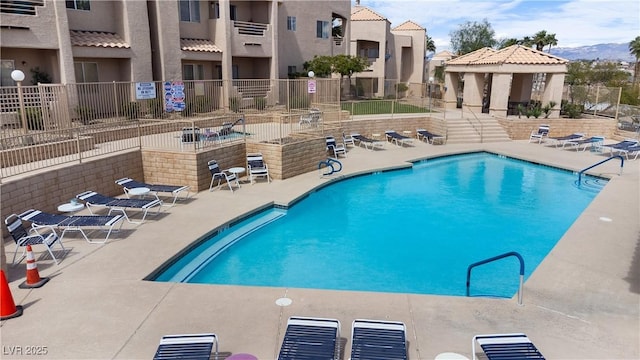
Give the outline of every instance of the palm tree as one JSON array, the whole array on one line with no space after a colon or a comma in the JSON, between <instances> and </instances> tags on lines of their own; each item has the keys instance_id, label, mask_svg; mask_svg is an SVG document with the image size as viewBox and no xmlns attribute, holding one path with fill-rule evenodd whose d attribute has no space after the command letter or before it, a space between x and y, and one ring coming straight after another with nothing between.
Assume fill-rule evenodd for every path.
<instances>
[{"instance_id":1,"label":"palm tree","mask_svg":"<svg viewBox=\"0 0 640 360\"><path fill-rule=\"evenodd\" d=\"M529 40L530 44L535 46L537 51L542 51L546 45L549 45L549 50L553 44L553 46L557 45L557 40L554 34L548 34L545 29L537 32L532 39L525 36L525 41Z\"/></svg>"},{"instance_id":2,"label":"palm tree","mask_svg":"<svg viewBox=\"0 0 640 360\"><path fill-rule=\"evenodd\" d=\"M629 50L630 52L635 58L636 59L634 67L634 74L633 83L636 84L638 77L638 70L640 69L639 65L640 55L640 36L637 36L636 38L629 43Z\"/></svg>"},{"instance_id":3,"label":"palm tree","mask_svg":"<svg viewBox=\"0 0 640 360\"><path fill-rule=\"evenodd\" d=\"M434 52L435 54L436 48L434 41L431 37L427 35L425 41L425 50L430 52Z\"/></svg>"}]
</instances>

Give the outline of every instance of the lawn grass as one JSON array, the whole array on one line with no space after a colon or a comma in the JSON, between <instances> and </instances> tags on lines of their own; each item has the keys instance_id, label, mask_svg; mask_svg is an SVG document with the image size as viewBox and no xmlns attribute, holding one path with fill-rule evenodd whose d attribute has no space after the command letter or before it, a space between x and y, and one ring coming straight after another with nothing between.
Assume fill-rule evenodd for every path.
<instances>
[{"instance_id":1,"label":"lawn grass","mask_svg":"<svg viewBox=\"0 0 640 360\"><path fill-rule=\"evenodd\" d=\"M354 115L390 114L391 113L426 113L430 112L428 108L407 104L401 103L391 100L372 100L368 101L348 102L341 102L341 109L351 112Z\"/></svg>"}]
</instances>

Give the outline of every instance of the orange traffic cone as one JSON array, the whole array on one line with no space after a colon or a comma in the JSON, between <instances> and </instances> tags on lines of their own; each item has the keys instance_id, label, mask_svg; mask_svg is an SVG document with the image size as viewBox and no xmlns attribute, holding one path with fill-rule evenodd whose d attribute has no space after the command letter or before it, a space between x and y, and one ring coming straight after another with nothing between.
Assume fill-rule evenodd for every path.
<instances>
[{"instance_id":1,"label":"orange traffic cone","mask_svg":"<svg viewBox=\"0 0 640 360\"><path fill-rule=\"evenodd\" d=\"M11 293L4 271L0 270L0 320L4 320L13 318L21 316L23 312L22 306L16 306Z\"/></svg>"},{"instance_id":2,"label":"orange traffic cone","mask_svg":"<svg viewBox=\"0 0 640 360\"><path fill-rule=\"evenodd\" d=\"M42 286L47 283L50 279L45 277L41 278L38 271L34 256L32 250L31 245L27 245L26 252L27 252L26 259L27 259L26 266L27 266L26 279L24 282L19 285L19 288L38 288Z\"/></svg>"}]
</instances>

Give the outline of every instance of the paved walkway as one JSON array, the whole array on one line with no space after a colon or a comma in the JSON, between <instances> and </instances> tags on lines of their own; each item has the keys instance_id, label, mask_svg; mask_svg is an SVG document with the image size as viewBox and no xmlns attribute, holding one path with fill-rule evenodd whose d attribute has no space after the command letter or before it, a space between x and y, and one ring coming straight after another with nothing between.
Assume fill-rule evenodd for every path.
<instances>
[{"instance_id":1,"label":"paved walkway","mask_svg":"<svg viewBox=\"0 0 640 360\"><path fill-rule=\"evenodd\" d=\"M408 330L410 359L433 359L438 353L455 352L471 357L471 339L477 333L526 332L548 359L639 359L640 259L640 161L625 162L624 174L618 177L619 161L612 161L596 168L593 173L611 177L611 181L577 220L525 284L523 307L514 299L494 299L281 288L225 286L152 282L141 280L169 258L207 232L258 207L291 202L329 179L320 179L316 172L269 184L244 185L234 193L224 190L198 193L191 199L164 211L141 226L124 225L124 229L105 245L89 244L78 237L65 238L65 246L72 250L58 267L49 259L38 260L39 274L52 280L40 289L19 289L17 285L24 280L24 263L9 270L10 286L15 302L25 307L21 317L1 322L3 359L46 358L26 355L27 350L44 345L49 359L148 359L152 357L162 334L214 332L219 335L221 351L226 355L233 353L251 353L264 360L277 357L288 317L293 315L337 318L342 322L343 359L349 358L351 322L357 318L390 319L406 322ZM556 149L542 145L517 141L502 143L434 146L416 142L414 147L401 148L388 144L385 150L373 152L358 148L352 149L344 162L344 175L406 165L408 161L445 154L485 150L577 171L602 159L600 155ZM276 306L275 300L286 296L294 302L288 307ZM13 246L7 244L7 257L13 256ZM546 231L542 223L538 231Z\"/></svg>"}]
</instances>

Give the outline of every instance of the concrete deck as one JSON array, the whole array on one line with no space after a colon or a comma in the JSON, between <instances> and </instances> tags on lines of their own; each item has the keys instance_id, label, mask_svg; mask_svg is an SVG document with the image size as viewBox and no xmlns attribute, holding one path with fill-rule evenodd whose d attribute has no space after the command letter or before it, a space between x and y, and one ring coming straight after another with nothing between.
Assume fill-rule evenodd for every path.
<instances>
[{"instance_id":1,"label":"concrete deck","mask_svg":"<svg viewBox=\"0 0 640 360\"><path fill-rule=\"evenodd\" d=\"M351 322L357 318L402 320L407 325L410 359L433 359L438 353L455 352L471 358L471 340L474 335L488 333L525 332L548 359L640 359L639 333L640 329L640 161L625 161L624 173L619 177L620 161L614 160L596 168L590 173L611 177L611 181L577 220L524 285L524 306L518 306L516 299L495 299L279 288L221 286L151 282L141 280L172 256L207 232L258 207L273 203L286 204L330 179L320 179L316 171L287 180L247 185L233 193L227 190L200 193L138 226L128 224L105 245L89 244L79 237L65 237L64 244L70 251L58 267L36 247L40 275L52 278L43 288L18 289L25 276L25 263L9 269L10 290L16 303L25 306L22 317L1 321L2 359L43 358L60 359L151 359L163 334L213 332L219 335L222 358L232 353L251 353L262 359L276 359L288 319L292 315L338 318L342 325L343 359L348 359L350 351ZM482 144L434 146L414 141L415 146L402 148L387 143L385 150L373 152L358 148L351 149L344 161L344 175L377 169L406 165L406 161L454 153L485 150L578 171L605 158L601 155L557 149L524 141ZM282 297L293 299L289 307L276 306L275 300ZM46 356L26 355L39 347L46 347ZM13 256L14 243L7 243L6 252L9 259Z\"/></svg>"}]
</instances>

